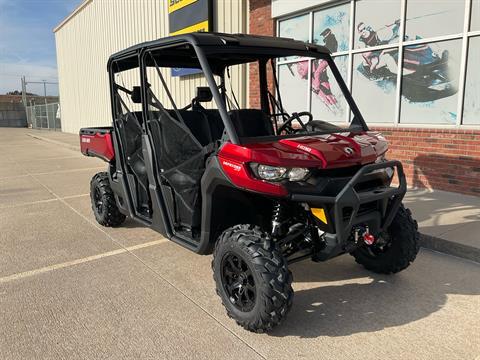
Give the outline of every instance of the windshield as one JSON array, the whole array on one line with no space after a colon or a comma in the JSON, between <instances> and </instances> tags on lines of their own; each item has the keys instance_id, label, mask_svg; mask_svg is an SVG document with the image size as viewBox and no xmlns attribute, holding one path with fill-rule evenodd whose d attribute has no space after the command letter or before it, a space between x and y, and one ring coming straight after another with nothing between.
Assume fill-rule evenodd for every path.
<instances>
[{"instance_id":1,"label":"windshield","mask_svg":"<svg viewBox=\"0 0 480 360\"><path fill-rule=\"evenodd\" d=\"M260 109L268 116L262 117L257 117L257 121L270 121L272 125L272 131L268 130L269 126L265 125L265 132L255 130L249 131L241 130L240 137L247 138L242 142L259 141L261 137L293 137L321 133L342 132L354 129L363 129L361 121L351 121L357 116L361 117L357 109L352 109L353 115L351 120L351 109L344 92L346 87L341 77L346 76L347 70L347 64L346 57L337 57L332 61L329 57L321 58L296 56L272 58L263 61L266 83L262 85L262 61L249 63L250 69L249 88L250 98L248 109ZM234 123L245 123L252 126L246 117L252 116L252 112L242 112L237 102L233 87L229 86L230 73L239 64L226 68L226 75L224 79L219 78L216 86L224 92L225 105L231 116L241 117L237 119L233 119Z\"/></svg>"}]
</instances>

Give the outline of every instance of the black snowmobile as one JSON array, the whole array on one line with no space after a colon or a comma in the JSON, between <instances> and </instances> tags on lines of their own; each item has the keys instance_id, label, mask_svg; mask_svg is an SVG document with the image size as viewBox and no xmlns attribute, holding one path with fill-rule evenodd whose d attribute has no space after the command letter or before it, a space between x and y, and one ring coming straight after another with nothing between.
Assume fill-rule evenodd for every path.
<instances>
[{"instance_id":1,"label":"black snowmobile","mask_svg":"<svg viewBox=\"0 0 480 360\"><path fill-rule=\"evenodd\" d=\"M411 102L426 102L433 101L450 96L456 93L458 89L450 75L448 60L449 60L449 54L447 50L443 51L441 57L434 53L428 45L424 44L404 48L404 68L414 72L403 75L402 86L402 95ZM356 68L363 75L370 80L380 82L389 82L396 83L397 79L397 74L393 72L386 66L378 67L371 72L367 57L365 61ZM392 56L398 66L398 49L391 49L371 52L371 57L379 56Z\"/></svg>"}]
</instances>

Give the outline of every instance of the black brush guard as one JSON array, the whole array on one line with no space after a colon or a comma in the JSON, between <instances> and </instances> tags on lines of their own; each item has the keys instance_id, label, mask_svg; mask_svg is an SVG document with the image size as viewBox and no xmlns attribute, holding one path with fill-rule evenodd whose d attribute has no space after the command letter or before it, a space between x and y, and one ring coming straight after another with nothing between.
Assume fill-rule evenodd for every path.
<instances>
[{"instance_id":1,"label":"black brush guard","mask_svg":"<svg viewBox=\"0 0 480 360\"><path fill-rule=\"evenodd\" d=\"M333 205L335 236L336 244L343 244L348 240L352 233L352 229L359 213L360 205L382 200L390 200L381 221L380 229L386 229L392 221L402 201L407 189L405 176L402 164L398 161L388 161L384 162L367 165L361 168L343 188L336 196L306 195L308 194L291 194L291 200L298 202L303 202L311 204L316 204ZM360 183L365 176L375 171L390 168L396 171L400 183L397 187L388 186L380 187L367 191L359 191L355 190L355 186ZM344 216L345 212L349 212L349 216Z\"/></svg>"}]
</instances>

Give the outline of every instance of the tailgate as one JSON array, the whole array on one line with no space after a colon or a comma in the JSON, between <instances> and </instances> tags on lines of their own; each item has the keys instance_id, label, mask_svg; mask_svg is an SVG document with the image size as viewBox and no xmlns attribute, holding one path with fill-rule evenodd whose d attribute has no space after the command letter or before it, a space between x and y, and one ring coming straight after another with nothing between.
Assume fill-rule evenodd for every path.
<instances>
[{"instance_id":1,"label":"tailgate","mask_svg":"<svg viewBox=\"0 0 480 360\"><path fill-rule=\"evenodd\" d=\"M87 128L82 128L79 133L80 137L80 146L82 154L89 156L98 157L105 161L109 162L114 159L114 150L112 140L112 127L91 127Z\"/></svg>"}]
</instances>

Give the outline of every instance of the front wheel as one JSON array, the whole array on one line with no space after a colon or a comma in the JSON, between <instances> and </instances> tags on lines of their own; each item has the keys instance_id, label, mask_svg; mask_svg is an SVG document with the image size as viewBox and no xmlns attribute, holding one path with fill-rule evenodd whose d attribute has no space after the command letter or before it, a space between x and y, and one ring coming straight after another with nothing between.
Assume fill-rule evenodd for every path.
<instances>
[{"instance_id":1,"label":"front wheel","mask_svg":"<svg viewBox=\"0 0 480 360\"><path fill-rule=\"evenodd\" d=\"M370 246L365 245L351 253L355 258L356 262L362 265L367 269L377 273L387 274L396 273L408 267L414 260L419 250L419 236L417 222L412 218L410 210L401 205L387 231L380 235L375 244Z\"/></svg>"},{"instance_id":2,"label":"front wheel","mask_svg":"<svg viewBox=\"0 0 480 360\"><path fill-rule=\"evenodd\" d=\"M213 255L212 266L217 293L220 297L228 315L247 330L255 332L263 332L271 330L283 320L291 307L293 298L293 290L291 286L292 278L287 266L287 262L274 242L258 227L251 225L237 225L224 231L217 241Z\"/></svg>"}]
</instances>

